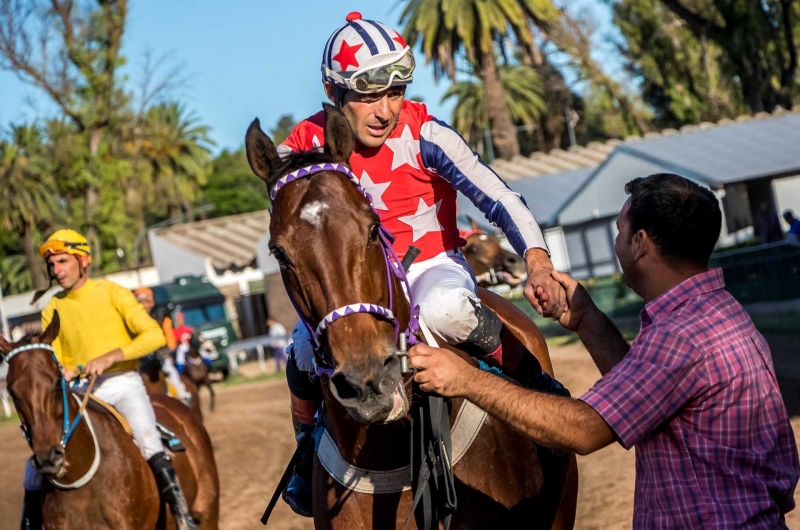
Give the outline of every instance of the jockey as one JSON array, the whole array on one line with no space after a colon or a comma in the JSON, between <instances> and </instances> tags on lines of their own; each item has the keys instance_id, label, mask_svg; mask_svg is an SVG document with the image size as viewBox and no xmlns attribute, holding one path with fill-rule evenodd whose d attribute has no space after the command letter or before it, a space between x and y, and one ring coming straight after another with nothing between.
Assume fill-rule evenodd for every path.
<instances>
[{"instance_id":1,"label":"jockey","mask_svg":"<svg viewBox=\"0 0 800 530\"><path fill-rule=\"evenodd\" d=\"M46 261L49 275L64 289L52 298L42 313L42 328L46 328L57 310L61 320L61 330L53 345L56 357L62 367L64 378L69 381L77 377L81 368L86 375L97 376L93 394L115 407L130 425L134 441L153 471L160 494L167 501L180 530L197 529L170 460L165 454L156 424L155 414L138 371L139 358L165 345L164 335L156 321L151 318L128 289L107 280L93 280L88 277L87 269L91 262L91 251L86 239L75 230L57 230L40 246L39 253ZM42 480L29 461L25 477L26 499L31 491L41 491ZM27 520L41 519L41 512L32 515L28 509L36 507L27 505L23 517L23 529Z\"/></svg>"},{"instance_id":2,"label":"jockey","mask_svg":"<svg viewBox=\"0 0 800 530\"><path fill-rule=\"evenodd\" d=\"M322 61L322 79L327 98L343 111L357 140L349 162L352 170L370 196L383 225L395 236L394 250L401 258L412 243L422 251L408 272L408 280L423 321L436 334L470 354L500 368L526 386L552 390L561 386L542 371L540 363L477 297L475 279L464 258L456 220L456 196L459 191L471 199L493 225L501 226L516 251L527 262L529 299L537 288L545 292L544 316L558 318L565 308L565 292L551 277L552 266L545 241L537 223L518 193L513 192L473 151L457 132L428 113L425 104L404 100L406 86L411 82L415 64L413 53L400 34L384 24L364 19L356 11L346 16L347 23L334 31L325 45ZM313 421L322 396L315 374L314 356L306 328L299 324L294 330L287 371L294 427ZM300 122L277 149L280 154L321 148L324 143L324 111ZM309 458L307 454L284 493L284 500L300 515L310 516Z\"/></svg>"},{"instance_id":3,"label":"jockey","mask_svg":"<svg viewBox=\"0 0 800 530\"><path fill-rule=\"evenodd\" d=\"M177 343L175 339L172 320L165 310L155 308L153 289L147 287L139 287L132 292L151 317L155 319L160 325L166 341L166 347L158 349L154 354L160 363L161 369L167 376L169 383L176 393L176 397L187 405L191 407L191 395L186 388L173 361L172 356L177 347Z\"/></svg>"}]
</instances>

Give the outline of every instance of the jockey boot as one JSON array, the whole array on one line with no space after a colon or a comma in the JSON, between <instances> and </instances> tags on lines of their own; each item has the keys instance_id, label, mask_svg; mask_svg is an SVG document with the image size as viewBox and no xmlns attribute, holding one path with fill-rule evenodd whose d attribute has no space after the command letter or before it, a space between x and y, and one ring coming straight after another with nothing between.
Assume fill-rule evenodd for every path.
<instances>
[{"instance_id":1,"label":"jockey boot","mask_svg":"<svg viewBox=\"0 0 800 530\"><path fill-rule=\"evenodd\" d=\"M189 507L181 488L175 471L168 457L163 452L159 452L151 457L148 462L154 474L159 492L162 499L168 503L171 512L179 530L197 530L197 526L194 519L190 513Z\"/></svg>"},{"instance_id":2,"label":"jockey boot","mask_svg":"<svg viewBox=\"0 0 800 530\"><path fill-rule=\"evenodd\" d=\"M312 489L311 482L315 449L314 443L307 443L300 449L303 453L300 454L293 470L291 478L282 495L283 499L296 514L306 517L312 517ZM296 441L299 447L306 437L313 436L312 431L316 412L321 404L320 400L308 400L297 397L294 393L290 391L293 429L294 429Z\"/></svg>"},{"instance_id":3,"label":"jockey boot","mask_svg":"<svg viewBox=\"0 0 800 530\"><path fill-rule=\"evenodd\" d=\"M465 341L457 346L468 354L481 360L490 366L501 369L504 374L514 379L526 388L562 395L569 395L567 389L559 382L542 369L540 362L504 324L494 312L484 305L477 305L476 310L478 324Z\"/></svg>"},{"instance_id":4,"label":"jockey boot","mask_svg":"<svg viewBox=\"0 0 800 530\"><path fill-rule=\"evenodd\" d=\"M42 530L43 526L42 503L41 499L42 495L41 491L26 490L25 490L23 510L20 526L20 530Z\"/></svg>"}]
</instances>

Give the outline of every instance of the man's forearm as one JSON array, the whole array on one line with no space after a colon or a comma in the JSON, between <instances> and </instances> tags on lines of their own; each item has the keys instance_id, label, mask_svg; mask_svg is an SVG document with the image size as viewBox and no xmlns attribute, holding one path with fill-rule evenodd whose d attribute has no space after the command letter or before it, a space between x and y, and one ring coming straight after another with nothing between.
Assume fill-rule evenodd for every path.
<instances>
[{"instance_id":1,"label":"man's forearm","mask_svg":"<svg viewBox=\"0 0 800 530\"><path fill-rule=\"evenodd\" d=\"M624 358L631 347L610 319L598 309L594 308L583 317L577 330L578 335L591 355L602 375L607 373Z\"/></svg>"},{"instance_id":2,"label":"man's forearm","mask_svg":"<svg viewBox=\"0 0 800 530\"><path fill-rule=\"evenodd\" d=\"M525 389L487 372L477 371L466 386L464 397L491 415L544 446L564 451L587 454L604 447L613 441L613 433L600 415L586 403L569 398L547 394Z\"/></svg>"}]
</instances>

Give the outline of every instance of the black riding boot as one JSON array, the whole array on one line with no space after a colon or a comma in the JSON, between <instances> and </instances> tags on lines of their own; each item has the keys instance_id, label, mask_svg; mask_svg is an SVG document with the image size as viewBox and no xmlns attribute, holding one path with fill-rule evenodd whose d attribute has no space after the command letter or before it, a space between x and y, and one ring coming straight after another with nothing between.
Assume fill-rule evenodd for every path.
<instances>
[{"instance_id":1,"label":"black riding boot","mask_svg":"<svg viewBox=\"0 0 800 530\"><path fill-rule=\"evenodd\" d=\"M23 511L20 526L20 530L42 530L43 526L41 491L32 491L26 489L24 498Z\"/></svg>"},{"instance_id":2,"label":"black riding boot","mask_svg":"<svg viewBox=\"0 0 800 530\"><path fill-rule=\"evenodd\" d=\"M314 450L315 444L312 442L303 444L304 446L293 471L293 474L282 495L283 500L287 503L294 512L304 517L313 517L312 490L311 482L313 466ZM298 445L301 445L305 437L309 437L313 434L305 432L300 432L299 426L295 426L295 432Z\"/></svg>"},{"instance_id":3,"label":"black riding boot","mask_svg":"<svg viewBox=\"0 0 800 530\"><path fill-rule=\"evenodd\" d=\"M191 514L174 469L169 459L164 452L160 452L150 458L148 462L154 474L159 492L163 500L167 502L171 512L177 524L179 530L196 530L197 526Z\"/></svg>"},{"instance_id":4,"label":"black riding boot","mask_svg":"<svg viewBox=\"0 0 800 530\"><path fill-rule=\"evenodd\" d=\"M486 362L490 365L500 368L504 374L519 382L523 387L555 394L569 396L568 390L559 382L542 369L541 365L534 355L519 341L492 310L482 304L476 306L476 315L478 319L478 324L463 343L456 345L470 355Z\"/></svg>"}]
</instances>

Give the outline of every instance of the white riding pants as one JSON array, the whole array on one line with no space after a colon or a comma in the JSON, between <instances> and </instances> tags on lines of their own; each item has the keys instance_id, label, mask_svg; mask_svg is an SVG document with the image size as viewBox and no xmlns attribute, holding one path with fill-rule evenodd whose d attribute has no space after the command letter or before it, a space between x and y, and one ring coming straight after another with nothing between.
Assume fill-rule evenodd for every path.
<instances>
[{"instance_id":1,"label":"white riding pants","mask_svg":"<svg viewBox=\"0 0 800 530\"><path fill-rule=\"evenodd\" d=\"M476 293L476 280L460 249L440 254L427 260L412 264L407 274L414 301L420 308L420 317L433 333L440 336L452 344L463 343L478 324L476 309L481 303ZM299 369L306 372L315 371L316 367L313 352L305 326L299 321L292 333L293 342L286 350L293 357Z\"/></svg>"},{"instance_id":2,"label":"white riding pants","mask_svg":"<svg viewBox=\"0 0 800 530\"><path fill-rule=\"evenodd\" d=\"M176 368L171 358L167 358L162 361L162 371L166 374L169 383L177 393L178 400L187 400L191 398L191 396L187 390L186 387L181 379L180 374Z\"/></svg>"},{"instance_id":3,"label":"white riding pants","mask_svg":"<svg viewBox=\"0 0 800 530\"><path fill-rule=\"evenodd\" d=\"M154 411L143 382L139 373L131 371L105 380L99 387L93 390L93 394L103 401L113 406L127 421L131 427L133 440L146 460L164 450L162 445L161 438L156 426L156 420ZM34 491L42 490L42 477L34 468L29 458L27 466L24 485L26 489Z\"/></svg>"}]
</instances>

